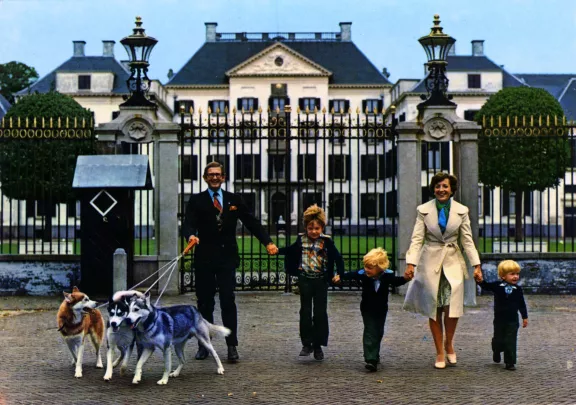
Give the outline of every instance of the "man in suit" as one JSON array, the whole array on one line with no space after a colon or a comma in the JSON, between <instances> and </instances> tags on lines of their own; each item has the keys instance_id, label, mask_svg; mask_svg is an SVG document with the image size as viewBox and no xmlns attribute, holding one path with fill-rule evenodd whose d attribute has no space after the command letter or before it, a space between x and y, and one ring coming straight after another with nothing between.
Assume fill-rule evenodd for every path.
<instances>
[{"instance_id":1,"label":"man in suit","mask_svg":"<svg viewBox=\"0 0 576 405\"><path fill-rule=\"evenodd\" d=\"M221 186L225 179L224 167L219 162L211 162L205 167L203 177L208 186L206 191L192 195L188 201L183 228L183 235L189 242L193 240L198 244L195 248L194 261L198 307L201 314L208 322L213 323L214 299L217 287L219 292L223 325L230 329L231 333L226 339L228 347L228 360L235 363L239 358L237 350L237 312L234 293L236 281L236 270L240 262L236 240L236 231L237 221L241 220L244 225L266 248L268 253L272 255L277 254L278 249L259 222L250 212L239 195L222 190ZM208 356L208 351L200 345L195 359L202 360Z\"/></svg>"}]
</instances>

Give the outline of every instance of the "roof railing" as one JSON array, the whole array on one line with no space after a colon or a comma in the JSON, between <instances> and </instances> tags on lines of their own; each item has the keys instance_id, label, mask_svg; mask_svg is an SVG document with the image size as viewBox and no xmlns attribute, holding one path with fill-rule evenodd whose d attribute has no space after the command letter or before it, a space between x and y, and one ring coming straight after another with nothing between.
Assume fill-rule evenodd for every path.
<instances>
[{"instance_id":1,"label":"roof railing","mask_svg":"<svg viewBox=\"0 0 576 405\"><path fill-rule=\"evenodd\" d=\"M238 33L216 33L216 42L261 42L284 41L326 41L335 42L341 40L340 32L327 32L305 33L286 32L264 33L255 33L242 32Z\"/></svg>"}]
</instances>

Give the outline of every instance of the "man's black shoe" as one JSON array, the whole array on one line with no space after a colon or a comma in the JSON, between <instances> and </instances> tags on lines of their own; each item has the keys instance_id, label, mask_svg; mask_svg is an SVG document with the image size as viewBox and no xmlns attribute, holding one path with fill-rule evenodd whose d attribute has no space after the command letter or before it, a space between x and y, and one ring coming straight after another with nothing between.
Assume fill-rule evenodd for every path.
<instances>
[{"instance_id":1,"label":"man's black shoe","mask_svg":"<svg viewBox=\"0 0 576 405\"><path fill-rule=\"evenodd\" d=\"M314 359L318 361L322 361L324 358L324 354L320 346L316 348L315 347L313 351L314 355Z\"/></svg>"},{"instance_id":2,"label":"man's black shoe","mask_svg":"<svg viewBox=\"0 0 576 405\"><path fill-rule=\"evenodd\" d=\"M365 364L365 368L371 372L376 372L377 370L377 362L370 361L372 362L368 362Z\"/></svg>"},{"instance_id":3,"label":"man's black shoe","mask_svg":"<svg viewBox=\"0 0 576 405\"><path fill-rule=\"evenodd\" d=\"M235 362L239 360L239 356L237 350L235 346L228 346L228 361L231 362Z\"/></svg>"},{"instance_id":4,"label":"man's black shoe","mask_svg":"<svg viewBox=\"0 0 576 405\"><path fill-rule=\"evenodd\" d=\"M512 371L516 370L516 368L514 364L506 364L505 369L508 370Z\"/></svg>"},{"instance_id":5,"label":"man's black shoe","mask_svg":"<svg viewBox=\"0 0 576 405\"><path fill-rule=\"evenodd\" d=\"M496 363L500 363L501 361L501 353L499 352L493 352L493 361Z\"/></svg>"},{"instance_id":6,"label":"man's black shoe","mask_svg":"<svg viewBox=\"0 0 576 405\"><path fill-rule=\"evenodd\" d=\"M203 360L207 358L209 354L208 350L205 347L201 346L200 346L195 356L195 359L198 360Z\"/></svg>"},{"instance_id":7,"label":"man's black shoe","mask_svg":"<svg viewBox=\"0 0 576 405\"><path fill-rule=\"evenodd\" d=\"M304 356L309 356L313 351L313 349L311 345L306 345L304 346L303 346L301 351L299 354L299 356L306 357Z\"/></svg>"}]
</instances>

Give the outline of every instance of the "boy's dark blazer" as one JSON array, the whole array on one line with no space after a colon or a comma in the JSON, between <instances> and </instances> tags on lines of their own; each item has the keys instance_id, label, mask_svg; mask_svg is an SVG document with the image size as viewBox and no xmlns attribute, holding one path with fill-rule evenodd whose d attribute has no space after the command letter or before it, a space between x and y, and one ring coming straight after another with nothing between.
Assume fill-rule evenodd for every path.
<instances>
[{"instance_id":1,"label":"boy's dark blazer","mask_svg":"<svg viewBox=\"0 0 576 405\"><path fill-rule=\"evenodd\" d=\"M222 190L223 208L221 216L222 226L220 231L218 227L217 216L219 212L214 206L208 190L190 196L186 209L185 219L182 228L182 232L187 242L191 235L197 236L201 242L195 247L194 259L197 264L234 265L235 269L240 263L236 238L237 221L240 220L247 229L265 246L272 242L271 238L259 222L249 210L239 195Z\"/></svg>"},{"instance_id":2,"label":"boy's dark blazer","mask_svg":"<svg viewBox=\"0 0 576 405\"><path fill-rule=\"evenodd\" d=\"M300 234L292 245L280 248L278 253L281 255L285 255L285 269L288 274L294 276L299 276L302 271L302 234ZM326 252L327 262L325 276L327 282L330 282L334 274L334 267L340 276L344 273L344 262L341 255L335 245L333 241L329 236L324 235L320 236L324 241L324 249Z\"/></svg>"},{"instance_id":3,"label":"boy's dark blazer","mask_svg":"<svg viewBox=\"0 0 576 405\"><path fill-rule=\"evenodd\" d=\"M380 284L377 292L374 286L375 280L367 276L364 269L355 271L347 272L341 276L341 280L356 280L361 282L362 288L362 298L360 308L362 312L368 312L378 314L385 314L388 310L388 297L390 289L389 286L400 286L410 281L401 276L395 276L391 270L386 270L379 276Z\"/></svg>"}]
</instances>

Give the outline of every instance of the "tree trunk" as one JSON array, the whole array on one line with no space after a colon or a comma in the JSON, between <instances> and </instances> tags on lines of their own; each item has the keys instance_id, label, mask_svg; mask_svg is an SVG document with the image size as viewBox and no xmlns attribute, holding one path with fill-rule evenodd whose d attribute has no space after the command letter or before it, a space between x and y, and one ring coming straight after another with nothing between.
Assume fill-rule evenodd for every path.
<instances>
[{"instance_id":1,"label":"tree trunk","mask_svg":"<svg viewBox=\"0 0 576 405\"><path fill-rule=\"evenodd\" d=\"M523 190L516 190L515 193L515 242L522 242L524 238L523 225Z\"/></svg>"}]
</instances>

